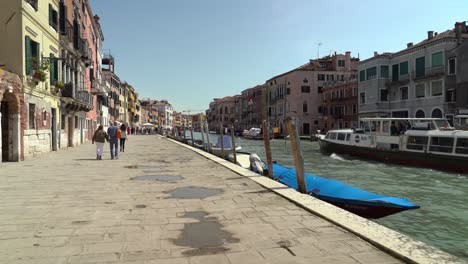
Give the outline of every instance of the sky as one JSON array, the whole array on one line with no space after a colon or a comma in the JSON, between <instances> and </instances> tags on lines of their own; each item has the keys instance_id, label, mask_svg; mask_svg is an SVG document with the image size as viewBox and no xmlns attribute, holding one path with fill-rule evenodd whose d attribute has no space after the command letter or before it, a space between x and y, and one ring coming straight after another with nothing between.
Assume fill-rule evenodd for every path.
<instances>
[{"instance_id":1,"label":"sky","mask_svg":"<svg viewBox=\"0 0 468 264\"><path fill-rule=\"evenodd\" d=\"M335 52L340 53L351 51L351 55L363 60L372 56L374 51L383 52L394 52L405 48L408 42L416 43L427 37L427 31L443 32L454 27L455 21L468 21L468 5L465 0L442 1L438 0L395 0L389 1L351 0L151 0L90 0L94 14L99 15L104 37L104 52L111 52L116 59L116 74L136 88L140 98L166 99L179 111L201 112L207 109L212 99L239 94L243 90L264 83L267 79L305 64L309 60Z\"/></svg>"}]
</instances>

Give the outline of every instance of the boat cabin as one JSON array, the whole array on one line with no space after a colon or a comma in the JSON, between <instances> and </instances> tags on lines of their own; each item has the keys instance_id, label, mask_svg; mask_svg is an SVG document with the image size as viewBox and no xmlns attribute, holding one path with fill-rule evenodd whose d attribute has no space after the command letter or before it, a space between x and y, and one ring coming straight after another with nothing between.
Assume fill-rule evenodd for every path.
<instances>
[{"instance_id":1,"label":"boat cabin","mask_svg":"<svg viewBox=\"0 0 468 264\"><path fill-rule=\"evenodd\" d=\"M332 130L328 131L324 139L329 142L343 145L385 150L404 151L439 154L445 155L468 156L468 131L455 130L446 119L428 118L362 118L360 123L362 128L356 129L348 129Z\"/></svg>"}]
</instances>

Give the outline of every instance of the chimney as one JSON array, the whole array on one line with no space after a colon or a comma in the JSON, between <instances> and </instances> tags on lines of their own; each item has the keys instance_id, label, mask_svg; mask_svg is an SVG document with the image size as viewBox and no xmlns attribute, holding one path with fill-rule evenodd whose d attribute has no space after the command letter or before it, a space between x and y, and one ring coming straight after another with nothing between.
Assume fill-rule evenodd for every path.
<instances>
[{"instance_id":1,"label":"chimney","mask_svg":"<svg viewBox=\"0 0 468 264\"><path fill-rule=\"evenodd\" d=\"M407 44L407 48L409 48L413 46L413 44L414 43L410 42L408 43Z\"/></svg>"},{"instance_id":2,"label":"chimney","mask_svg":"<svg viewBox=\"0 0 468 264\"><path fill-rule=\"evenodd\" d=\"M95 22L98 23L99 23L100 17L97 15L95 15L94 18Z\"/></svg>"},{"instance_id":3,"label":"chimney","mask_svg":"<svg viewBox=\"0 0 468 264\"><path fill-rule=\"evenodd\" d=\"M374 51L374 57L379 55L377 51Z\"/></svg>"},{"instance_id":4,"label":"chimney","mask_svg":"<svg viewBox=\"0 0 468 264\"><path fill-rule=\"evenodd\" d=\"M459 45L462 41L461 40L461 34L466 32L466 22L456 22L455 24L455 29L454 29L456 36L457 42Z\"/></svg>"},{"instance_id":5,"label":"chimney","mask_svg":"<svg viewBox=\"0 0 468 264\"><path fill-rule=\"evenodd\" d=\"M428 37L427 39L429 40L433 38L434 32L435 31L427 31Z\"/></svg>"},{"instance_id":6,"label":"chimney","mask_svg":"<svg viewBox=\"0 0 468 264\"><path fill-rule=\"evenodd\" d=\"M350 51L346 51L345 54L345 71L350 71L351 69L351 53Z\"/></svg>"}]
</instances>

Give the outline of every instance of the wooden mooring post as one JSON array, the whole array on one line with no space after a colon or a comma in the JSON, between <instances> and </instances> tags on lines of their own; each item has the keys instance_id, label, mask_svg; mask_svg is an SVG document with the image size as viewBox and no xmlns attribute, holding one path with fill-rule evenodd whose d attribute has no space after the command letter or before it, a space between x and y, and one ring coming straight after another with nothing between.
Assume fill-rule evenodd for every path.
<instances>
[{"instance_id":1,"label":"wooden mooring post","mask_svg":"<svg viewBox=\"0 0 468 264\"><path fill-rule=\"evenodd\" d=\"M202 138L202 150L203 148L206 152L205 146L205 142L204 129L204 125L201 113L199 116L199 121L200 131Z\"/></svg>"},{"instance_id":2,"label":"wooden mooring post","mask_svg":"<svg viewBox=\"0 0 468 264\"><path fill-rule=\"evenodd\" d=\"M224 131L223 131L224 129L222 125L221 125L220 129L221 143L221 153L223 159L224 157Z\"/></svg>"},{"instance_id":3,"label":"wooden mooring post","mask_svg":"<svg viewBox=\"0 0 468 264\"><path fill-rule=\"evenodd\" d=\"M192 123L190 131L191 133L191 143L192 141L191 146L194 147L194 143L193 130L193 125Z\"/></svg>"},{"instance_id":4,"label":"wooden mooring post","mask_svg":"<svg viewBox=\"0 0 468 264\"><path fill-rule=\"evenodd\" d=\"M204 131L206 131L207 141L207 149L206 151L210 153L212 152L211 149L210 137L209 130L208 122L206 119L205 122L204 126L206 130Z\"/></svg>"},{"instance_id":5,"label":"wooden mooring post","mask_svg":"<svg viewBox=\"0 0 468 264\"><path fill-rule=\"evenodd\" d=\"M184 124L183 129L183 143L187 144L186 132L186 128Z\"/></svg>"},{"instance_id":6,"label":"wooden mooring post","mask_svg":"<svg viewBox=\"0 0 468 264\"><path fill-rule=\"evenodd\" d=\"M234 126L232 125L230 129L231 129L231 133L232 147L232 151L234 160L234 164L237 164L236 148L235 141Z\"/></svg>"},{"instance_id":7,"label":"wooden mooring post","mask_svg":"<svg viewBox=\"0 0 468 264\"><path fill-rule=\"evenodd\" d=\"M262 125L263 135L263 139L265 148L265 152L267 160L268 168L268 176L269 178L273 178L274 177L273 168L272 154L271 151L269 135L269 126L267 121L265 120L264 119Z\"/></svg>"},{"instance_id":8,"label":"wooden mooring post","mask_svg":"<svg viewBox=\"0 0 468 264\"><path fill-rule=\"evenodd\" d=\"M290 117L286 119L287 128L290 139L291 145L294 158L298 188L298 191L302 193L306 193L306 187L304 175L304 163L301 149L300 144L300 140L296 126L296 118Z\"/></svg>"}]
</instances>

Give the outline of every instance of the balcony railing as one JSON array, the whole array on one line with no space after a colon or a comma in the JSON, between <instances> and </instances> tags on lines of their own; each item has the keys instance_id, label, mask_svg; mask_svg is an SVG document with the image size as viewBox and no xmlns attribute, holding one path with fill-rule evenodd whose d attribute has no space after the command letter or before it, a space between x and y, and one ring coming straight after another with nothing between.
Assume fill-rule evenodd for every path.
<instances>
[{"instance_id":1,"label":"balcony railing","mask_svg":"<svg viewBox=\"0 0 468 264\"><path fill-rule=\"evenodd\" d=\"M73 83L67 83L62 90L62 97L66 97L74 99L76 103L83 105L83 110L91 110L93 107L93 96L88 92L84 90L76 90L76 88Z\"/></svg>"},{"instance_id":2,"label":"balcony railing","mask_svg":"<svg viewBox=\"0 0 468 264\"><path fill-rule=\"evenodd\" d=\"M445 66L443 65L439 65L441 66L432 67L428 67L424 69L424 72L420 72L414 71L412 73L413 79L415 80L433 77L441 76L445 74Z\"/></svg>"},{"instance_id":3,"label":"balcony railing","mask_svg":"<svg viewBox=\"0 0 468 264\"><path fill-rule=\"evenodd\" d=\"M91 94L96 95L104 95L105 93L104 86L102 86L100 82L98 80L94 79L91 83Z\"/></svg>"}]
</instances>

